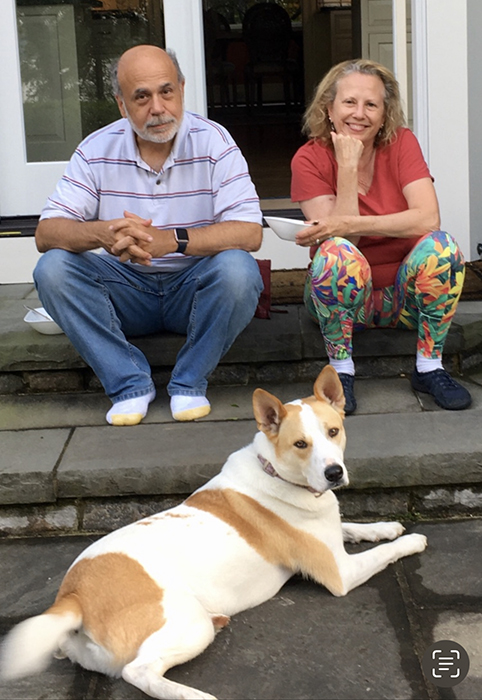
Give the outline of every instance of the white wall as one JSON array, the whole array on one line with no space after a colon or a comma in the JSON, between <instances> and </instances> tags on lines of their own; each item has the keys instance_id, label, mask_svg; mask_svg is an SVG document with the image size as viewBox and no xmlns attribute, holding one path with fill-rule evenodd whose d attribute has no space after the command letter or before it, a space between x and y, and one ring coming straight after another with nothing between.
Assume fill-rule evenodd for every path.
<instances>
[{"instance_id":1,"label":"white wall","mask_svg":"<svg viewBox=\"0 0 482 700\"><path fill-rule=\"evenodd\" d=\"M33 237L29 237L13 238L0 238L0 284L5 284L28 283L33 281L32 274L35 266L40 256L36 248L35 242Z\"/></svg>"},{"instance_id":2,"label":"white wall","mask_svg":"<svg viewBox=\"0 0 482 700\"><path fill-rule=\"evenodd\" d=\"M274 270L289 269L301 269L306 268L309 262L309 249L298 246L294 243L280 239L270 228L264 228L263 242L260 250L255 253L254 257L258 259L271 259L271 268Z\"/></svg>"}]
</instances>

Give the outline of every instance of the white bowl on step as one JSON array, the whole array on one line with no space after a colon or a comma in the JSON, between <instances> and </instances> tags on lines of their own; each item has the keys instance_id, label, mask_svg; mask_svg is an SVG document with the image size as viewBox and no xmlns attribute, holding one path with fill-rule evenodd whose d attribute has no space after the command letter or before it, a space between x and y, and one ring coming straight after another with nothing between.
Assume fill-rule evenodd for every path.
<instances>
[{"instance_id":1,"label":"white bowl on step","mask_svg":"<svg viewBox=\"0 0 482 700\"><path fill-rule=\"evenodd\" d=\"M62 329L58 326L45 310L42 306L35 309L30 309L24 318L24 321L29 324L30 327L42 334L51 335L63 333Z\"/></svg>"}]
</instances>

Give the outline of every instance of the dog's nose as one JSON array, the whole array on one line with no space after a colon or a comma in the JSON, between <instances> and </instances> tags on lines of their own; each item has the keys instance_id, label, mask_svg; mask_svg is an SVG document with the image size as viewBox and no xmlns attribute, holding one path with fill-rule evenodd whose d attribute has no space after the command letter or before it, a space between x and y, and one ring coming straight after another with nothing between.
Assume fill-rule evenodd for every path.
<instances>
[{"instance_id":1,"label":"dog's nose","mask_svg":"<svg viewBox=\"0 0 482 700\"><path fill-rule=\"evenodd\" d=\"M341 480L343 475L343 469L340 465L336 464L328 467L325 471L325 478L331 483L335 483Z\"/></svg>"}]
</instances>

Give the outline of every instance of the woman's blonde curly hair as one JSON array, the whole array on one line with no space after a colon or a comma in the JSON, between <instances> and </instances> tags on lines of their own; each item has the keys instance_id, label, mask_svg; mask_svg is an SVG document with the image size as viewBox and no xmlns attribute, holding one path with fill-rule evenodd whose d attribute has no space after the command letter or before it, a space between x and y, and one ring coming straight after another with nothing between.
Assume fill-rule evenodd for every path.
<instances>
[{"instance_id":1,"label":"woman's blonde curly hair","mask_svg":"<svg viewBox=\"0 0 482 700\"><path fill-rule=\"evenodd\" d=\"M316 88L313 98L304 115L303 122L303 131L309 138L319 140L333 148L330 134L332 130L328 113L328 107L334 102L340 79L352 73L358 73L376 76L381 79L385 88L384 104L385 108L384 123L375 140L375 146L389 144L395 136L398 128L406 125L405 117L402 108L398 83L392 72L384 66L376 62L366 59L352 59L333 66Z\"/></svg>"}]
</instances>

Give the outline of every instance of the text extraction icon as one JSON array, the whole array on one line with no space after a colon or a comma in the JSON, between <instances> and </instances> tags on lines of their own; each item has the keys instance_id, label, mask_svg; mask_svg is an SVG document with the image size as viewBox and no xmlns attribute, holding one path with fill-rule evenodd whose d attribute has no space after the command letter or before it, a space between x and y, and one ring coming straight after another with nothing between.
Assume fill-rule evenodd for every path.
<instances>
[{"instance_id":1,"label":"text extraction icon","mask_svg":"<svg viewBox=\"0 0 482 700\"><path fill-rule=\"evenodd\" d=\"M463 681L467 675L469 670L470 664L469 656L464 648L456 642L448 640L444 640L432 644L425 652L422 662L422 666L425 676L435 685L441 687L453 687Z\"/></svg>"}]
</instances>

